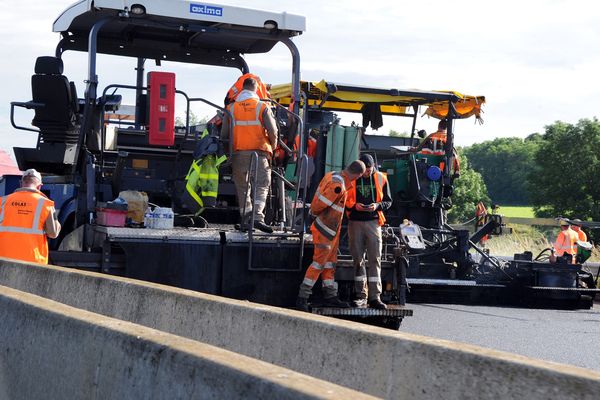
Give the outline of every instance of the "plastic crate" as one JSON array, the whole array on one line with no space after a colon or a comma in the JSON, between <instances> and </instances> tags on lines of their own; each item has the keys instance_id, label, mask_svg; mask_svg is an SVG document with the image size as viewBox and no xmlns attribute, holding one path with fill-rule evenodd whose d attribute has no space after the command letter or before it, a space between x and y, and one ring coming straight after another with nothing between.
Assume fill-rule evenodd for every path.
<instances>
[{"instance_id":1,"label":"plastic crate","mask_svg":"<svg viewBox=\"0 0 600 400\"><path fill-rule=\"evenodd\" d=\"M117 210L112 209L98 208L97 211L97 219L96 221L98 225L106 226L119 227L124 227L127 214L127 211Z\"/></svg>"}]
</instances>

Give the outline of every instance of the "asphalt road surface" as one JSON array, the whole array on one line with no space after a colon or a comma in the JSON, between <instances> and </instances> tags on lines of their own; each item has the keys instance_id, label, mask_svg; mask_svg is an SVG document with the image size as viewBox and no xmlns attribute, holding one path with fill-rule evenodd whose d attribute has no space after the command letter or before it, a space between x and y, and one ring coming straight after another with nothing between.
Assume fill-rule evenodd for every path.
<instances>
[{"instance_id":1,"label":"asphalt road surface","mask_svg":"<svg viewBox=\"0 0 600 400\"><path fill-rule=\"evenodd\" d=\"M476 345L555 362L563 363L600 371L600 304L596 303L594 308L587 310L555 310L476 306L443 304L408 304L406 307L414 309L414 316L405 318L402 323L401 331Z\"/></svg>"}]
</instances>

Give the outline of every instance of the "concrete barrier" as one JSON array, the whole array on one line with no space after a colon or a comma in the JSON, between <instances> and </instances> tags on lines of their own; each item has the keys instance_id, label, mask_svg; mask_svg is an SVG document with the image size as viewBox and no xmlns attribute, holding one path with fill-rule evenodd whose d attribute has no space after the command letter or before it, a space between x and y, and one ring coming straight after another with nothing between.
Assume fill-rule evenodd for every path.
<instances>
[{"instance_id":1,"label":"concrete barrier","mask_svg":"<svg viewBox=\"0 0 600 400\"><path fill-rule=\"evenodd\" d=\"M0 261L0 284L9 286L81 308L207 343L329 381L379 397L427 399L449 398L472 399L520 398L535 399L595 399L600 391L600 373L579 368L448 341L435 339L283 309L223 298L190 291L116 277L55 267L34 266L10 261Z\"/></svg>"},{"instance_id":2,"label":"concrete barrier","mask_svg":"<svg viewBox=\"0 0 600 400\"><path fill-rule=\"evenodd\" d=\"M276 366L195 341L134 324L95 314L12 289L0 286L0 396L3 400L36 399L244 399L252 398L273 399L308 399L373 398L357 392Z\"/></svg>"}]
</instances>

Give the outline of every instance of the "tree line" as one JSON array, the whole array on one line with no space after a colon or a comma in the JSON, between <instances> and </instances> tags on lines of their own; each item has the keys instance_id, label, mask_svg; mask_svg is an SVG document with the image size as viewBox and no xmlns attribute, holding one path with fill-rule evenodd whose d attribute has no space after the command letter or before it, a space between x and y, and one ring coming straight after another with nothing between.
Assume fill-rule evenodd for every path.
<instances>
[{"instance_id":1,"label":"tree line","mask_svg":"<svg viewBox=\"0 0 600 400\"><path fill-rule=\"evenodd\" d=\"M544 134L534 133L524 139L515 137L505 138L498 138L458 149L462 161L461 176L457 181L453 198L454 207L449 214L451 219L458 221L473 218L476 202L483 201L488 205L497 203L504 205L531 205L538 217L554 217L561 216L586 220L600 221L600 184L598 184L600 172L600 122L595 118L580 120L576 125L558 121L545 127Z\"/></svg>"}]
</instances>

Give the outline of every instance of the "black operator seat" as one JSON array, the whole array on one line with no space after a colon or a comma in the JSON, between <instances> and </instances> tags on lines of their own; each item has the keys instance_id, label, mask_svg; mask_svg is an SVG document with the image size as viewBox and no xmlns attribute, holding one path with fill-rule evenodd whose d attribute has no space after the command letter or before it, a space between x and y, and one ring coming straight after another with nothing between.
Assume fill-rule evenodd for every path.
<instances>
[{"instance_id":1,"label":"black operator seat","mask_svg":"<svg viewBox=\"0 0 600 400\"><path fill-rule=\"evenodd\" d=\"M40 136L39 141L43 143L76 143L78 138L77 126L78 122L78 100L75 85L63 75L63 62L60 58L49 56L37 57L35 68L35 75L31 77L33 102L39 104L35 108L35 114L32 124L40 129Z\"/></svg>"}]
</instances>

